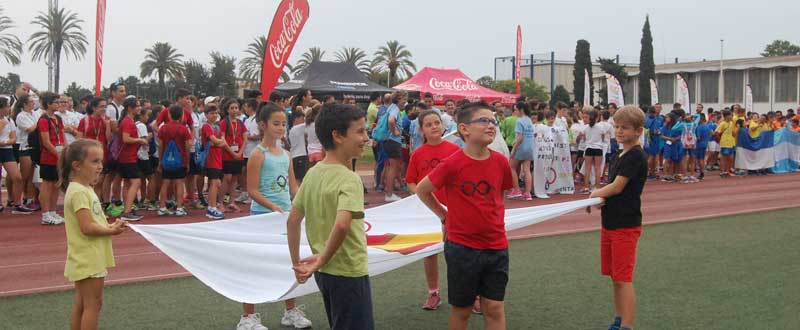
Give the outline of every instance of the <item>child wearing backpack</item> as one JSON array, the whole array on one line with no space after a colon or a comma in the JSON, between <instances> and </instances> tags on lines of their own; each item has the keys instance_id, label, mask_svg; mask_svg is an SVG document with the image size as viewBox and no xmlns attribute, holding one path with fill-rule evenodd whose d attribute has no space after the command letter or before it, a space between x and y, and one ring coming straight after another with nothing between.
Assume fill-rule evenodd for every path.
<instances>
[{"instance_id":1,"label":"child wearing backpack","mask_svg":"<svg viewBox=\"0 0 800 330\"><path fill-rule=\"evenodd\" d=\"M175 105L169 108L169 113L172 120L165 123L158 131L158 137L160 141L159 148L159 153L161 162L160 166L162 170L162 182L160 194L158 215L161 216L173 214L167 207L166 204L171 185L175 185L176 196L183 196L185 191L185 180L187 173L189 162L188 151L192 143L192 137L191 133L186 125L180 123L180 119L183 115L183 107ZM179 216L184 216L188 214L183 206L183 198L176 198L177 208L174 215Z\"/></svg>"},{"instance_id":2,"label":"child wearing backpack","mask_svg":"<svg viewBox=\"0 0 800 330\"><path fill-rule=\"evenodd\" d=\"M205 151L205 155L204 166L209 188L208 197L208 208L206 213L206 217L216 220L223 219L224 215L223 211L219 210L218 206L222 201L220 194L221 181L223 177L222 166L222 154L230 152L230 148L222 137L220 128L218 123L219 117L219 109L214 105L210 105L206 107L206 115L207 122L201 129L202 144Z\"/></svg>"}]
</instances>

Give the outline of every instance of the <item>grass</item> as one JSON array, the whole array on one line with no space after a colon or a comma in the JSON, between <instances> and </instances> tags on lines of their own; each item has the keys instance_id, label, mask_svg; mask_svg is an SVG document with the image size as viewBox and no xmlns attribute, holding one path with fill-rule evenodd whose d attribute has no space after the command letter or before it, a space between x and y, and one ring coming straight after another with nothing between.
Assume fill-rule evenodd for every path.
<instances>
[{"instance_id":1,"label":"grass","mask_svg":"<svg viewBox=\"0 0 800 330\"><path fill-rule=\"evenodd\" d=\"M639 305L637 329L793 329L800 323L800 262L800 222L797 218L799 208L787 210L646 227L641 238L635 279ZM612 316L611 286L609 280L599 275L598 250L598 233L582 234L515 241L511 245L511 277L507 292L506 312L509 329L605 329ZM102 329L234 329L241 311L240 305L215 293L193 278L106 287L101 323ZM372 279L376 329L446 329L449 306L433 312L419 309L426 292L420 262ZM64 329L68 327L72 291L0 299L0 329ZM316 329L328 329L320 295L312 295L300 299ZM268 328L279 329L280 304L256 306ZM483 329L482 318L473 316L470 329ZM442 272L443 293L446 283Z\"/></svg>"}]
</instances>

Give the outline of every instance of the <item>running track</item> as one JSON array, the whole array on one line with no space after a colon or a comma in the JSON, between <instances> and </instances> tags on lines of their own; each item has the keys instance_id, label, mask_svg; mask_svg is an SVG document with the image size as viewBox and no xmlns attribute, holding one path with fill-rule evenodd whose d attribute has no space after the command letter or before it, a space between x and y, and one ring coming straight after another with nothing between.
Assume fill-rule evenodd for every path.
<instances>
[{"instance_id":1,"label":"running track","mask_svg":"<svg viewBox=\"0 0 800 330\"><path fill-rule=\"evenodd\" d=\"M648 182L645 188L643 203L644 222L648 224L681 221L734 214L779 209L800 206L800 201L797 197L797 188L800 184L800 175L794 174L777 175L722 179L713 175L704 182L695 184L670 184L658 182ZM13 216L8 209L0 214L0 297L71 289L72 285L63 277L66 243L63 226L43 226L39 224L40 214L25 216ZM187 272L131 230L113 239L117 267L110 269L107 283L114 284L146 281L191 276ZM552 220L508 233L511 240L598 230L600 224L599 211L595 210L589 215L582 211L577 211ZM146 216L140 223L147 224L206 221L203 210L190 210L190 216L185 218L157 218L153 212L145 212ZM536 199L532 202L516 201L506 202L509 208L546 204L585 198L585 195L553 196L546 200ZM366 196L370 207L383 203L381 193L371 193ZM372 179L368 171L360 171L367 186L371 186Z\"/></svg>"}]
</instances>

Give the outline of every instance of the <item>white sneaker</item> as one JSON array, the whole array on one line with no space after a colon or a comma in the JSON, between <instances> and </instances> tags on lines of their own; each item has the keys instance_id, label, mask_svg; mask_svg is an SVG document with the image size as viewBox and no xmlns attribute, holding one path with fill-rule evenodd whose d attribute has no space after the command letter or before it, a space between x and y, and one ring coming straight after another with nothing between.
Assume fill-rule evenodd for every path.
<instances>
[{"instance_id":1,"label":"white sneaker","mask_svg":"<svg viewBox=\"0 0 800 330\"><path fill-rule=\"evenodd\" d=\"M387 202L392 202L401 201L399 200L403 199L395 194L393 194L390 196L385 196L384 201Z\"/></svg>"},{"instance_id":2,"label":"white sneaker","mask_svg":"<svg viewBox=\"0 0 800 330\"><path fill-rule=\"evenodd\" d=\"M250 198L248 193L246 192L242 193L235 199L235 202L242 204L245 204L250 203Z\"/></svg>"},{"instance_id":3,"label":"white sneaker","mask_svg":"<svg viewBox=\"0 0 800 330\"><path fill-rule=\"evenodd\" d=\"M242 316L237 326L236 330L268 330L268 328L261 324L261 319L259 313L255 313L246 316Z\"/></svg>"},{"instance_id":4,"label":"white sneaker","mask_svg":"<svg viewBox=\"0 0 800 330\"><path fill-rule=\"evenodd\" d=\"M290 310L286 310L281 320L281 324L284 326L292 326L297 329L304 329L312 327L312 322L306 318L305 313L301 310L306 306L302 305L294 308Z\"/></svg>"},{"instance_id":5,"label":"white sneaker","mask_svg":"<svg viewBox=\"0 0 800 330\"><path fill-rule=\"evenodd\" d=\"M51 214L52 218L56 220L58 223L59 224L63 223L65 220L64 218L59 215L55 212L54 212L52 213Z\"/></svg>"},{"instance_id":6,"label":"white sneaker","mask_svg":"<svg viewBox=\"0 0 800 330\"><path fill-rule=\"evenodd\" d=\"M53 225L52 219L49 213L46 212L42 214L42 218L41 223L43 225Z\"/></svg>"}]
</instances>

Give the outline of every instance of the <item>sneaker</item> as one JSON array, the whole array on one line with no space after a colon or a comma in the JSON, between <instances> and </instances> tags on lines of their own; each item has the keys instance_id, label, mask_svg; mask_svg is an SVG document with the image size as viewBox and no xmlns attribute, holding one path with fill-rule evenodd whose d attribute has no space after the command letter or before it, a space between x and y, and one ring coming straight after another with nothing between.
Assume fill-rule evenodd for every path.
<instances>
[{"instance_id":1,"label":"sneaker","mask_svg":"<svg viewBox=\"0 0 800 330\"><path fill-rule=\"evenodd\" d=\"M549 199L550 197L548 195L544 194L540 195L535 195L536 198L543 199ZM593 189L592 192L594 191Z\"/></svg>"},{"instance_id":2,"label":"sneaker","mask_svg":"<svg viewBox=\"0 0 800 330\"><path fill-rule=\"evenodd\" d=\"M155 211L159 210L159 208L158 204L154 201L148 204L146 209L149 211Z\"/></svg>"},{"instance_id":3,"label":"sneaker","mask_svg":"<svg viewBox=\"0 0 800 330\"><path fill-rule=\"evenodd\" d=\"M175 212L174 215L177 216L182 217L187 215L188 214L185 208L183 207L178 207Z\"/></svg>"},{"instance_id":4,"label":"sneaker","mask_svg":"<svg viewBox=\"0 0 800 330\"><path fill-rule=\"evenodd\" d=\"M480 299L478 298L476 298L474 304L473 302L472 313L475 314L479 314L479 315L483 314L481 307Z\"/></svg>"},{"instance_id":5,"label":"sneaker","mask_svg":"<svg viewBox=\"0 0 800 330\"><path fill-rule=\"evenodd\" d=\"M675 180L673 176L666 175L662 177L661 181L664 182L674 182Z\"/></svg>"},{"instance_id":6,"label":"sneaker","mask_svg":"<svg viewBox=\"0 0 800 330\"><path fill-rule=\"evenodd\" d=\"M168 200L166 203L166 208L170 210L173 210L177 208L177 205L175 201L173 200Z\"/></svg>"},{"instance_id":7,"label":"sneaker","mask_svg":"<svg viewBox=\"0 0 800 330\"><path fill-rule=\"evenodd\" d=\"M245 192L243 193L241 193L235 200L236 203L244 204L248 204L250 201L249 195Z\"/></svg>"},{"instance_id":8,"label":"sneaker","mask_svg":"<svg viewBox=\"0 0 800 330\"><path fill-rule=\"evenodd\" d=\"M533 199L531 194L529 193L526 193L522 194L522 199L526 201L532 201Z\"/></svg>"},{"instance_id":9,"label":"sneaker","mask_svg":"<svg viewBox=\"0 0 800 330\"><path fill-rule=\"evenodd\" d=\"M305 307L302 305L289 310L286 310L281 320L281 325L286 326L292 326L297 329L304 329L312 327L312 322L306 318L305 313L301 310Z\"/></svg>"},{"instance_id":10,"label":"sneaker","mask_svg":"<svg viewBox=\"0 0 800 330\"><path fill-rule=\"evenodd\" d=\"M59 224L63 223L65 220L64 218L59 215L55 212L52 212L51 214L51 218L53 219Z\"/></svg>"},{"instance_id":11,"label":"sneaker","mask_svg":"<svg viewBox=\"0 0 800 330\"><path fill-rule=\"evenodd\" d=\"M59 225L61 224L65 221L55 216L54 217L52 213L44 213L42 217L42 224L45 225Z\"/></svg>"},{"instance_id":12,"label":"sneaker","mask_svg":"<svg viewBox=\"0 0 800 330\"><path fill-rule=\"evenodd\" d=\"M621 325L621 318L617 316L609 327L608 329L611 330L618 330Z\"/></svg>"},{"instance_id":13,"label":"sneaker","mask_svg":"<svg viewBox=\"0 0 800 330\"><path fill-rule=\"evenodd\" d=\"M659 178L655 175L648 175L647 178L647 180L656 180Z\"/></svg>"},{"instance_id":14,"label":"sneaker","mask_svg":"<svg viewBox=\"0 0 800 330\"><path fill-rule=\"evenodd\" d=\"M11 212L12 214L16 214L27 215L32 213L33 211L34 210L30 209L23 205L18 205L13 207Z\"/></svg>"},{"instance_id":15,"label":"sneaker","mask_svg":"<svg viewBox=\"0 0 800 330\"><path fill-rule=\"evenodd\" d=\"M208 206L202 204L199 200L194 200L192 201L191 201L187 204L188 206L199 210L204 209Z\"/></svg>"},{"instance_id":16,"label":"sneaker","mask_svg":"<svg viewBox=\"0 0 800 330\"><path fill-rule=\"evenodd\" d=\"M206 213L206 217L211 218L209 219L217 220L224 219L224 213L219 210L215 208L213 209L209 208Z\"/></svg>"},{"instance_id":17,"label":"sneaker","mask_svg":"<svg viewBox=\"0 0 800 330\"><path fill-rule=\"evenodd\" d=\"M199 203L205 207L208 207L208 204L204 196L200 195L198 198Z\"/></svg>"},{"instance_id":18,"label":"sneaker","mask_svg":"<svg viewBox=\"0 0 800 330\"><path fill-rule=\"evenodd\" d=\"M136 214L134 211L132 211L121 215L121 219L124 221L135 222L140 220L144 217L141 215Z\"/></svg>"},{"instance_id":19,"label":"sneaker","mask_svg":"<svg viewBox=\"0 0 800 330\"><path fill-rule=\"evenodd\" d=\"M106 208L107 214L111 217L117 217L121 216L124 211L124 205L120 202L114 202L116 203L111 203L107 209Z\"/></svg>"},{"instance_id":20,"label":"sneaker","mask_svg":"<svg viewBox=\"0 0 800 330\"><path fill-rule=\"evenodd\" d=\"M268 328L261 324L261 319L259 313L255 313L246 316L242 316L237 326L236 330L268 330Z\"/></svg>"},{"instance_id":21,"label":"sneaker","mask_svg":"<svg viewBox=\"0 0 800 330\"><path fill-rule=\"evenodd\" d=\"M228 194L226 194L223 199L223 203L226 204L230 204L230 195Z\"/></svg>"},{"instance_id":22,"label":"sneaker","mask_svg":"<svg viewBox=\"0 0 800 330\"><path fill-rule=\"evenodd\" d=\"M41 208L40 204L32 201L31 201L25 205L28 209L30 209L34 211L40 211L41 209Z\"/></svg>"},{"instance_id":23,"label":"sneaker","mask_svg":"<svg viewBox=\"0 0 800 330\"><path fill-rule=\"evenodd\" d=\"M388 203L391 202L401 201L399 200L403 199L395 194L392 194L392 195L384 197L384 201Z\"/></svg>"},{"instance_id":24,"label":"sneaker","mask_svg":"<svg viewBox=\"0 0 800 330\"><path fill-rule=\"evenodd\" d=\"M166 208L159 208L157 211L158 216L174 215L173 214L173 213L170 209Z\"/></svg>"},{"instance_id":25,"label":"sneaker","mask_svg":"<svg viewBox=\"0 0 800 330\"><path fill-rule=\"evenodd\" d=\"M704 172L701 172L698 177L698 181L700 181L704 180L705 174L704 176Z\"/></svg>"},{"instance_id":26,"label":"sneaker","mask_svg":"<svg viewBox=\"0 0 800 330\"><path fill-rule=\"evenodd\" d=\"M429 294L426 300L422 306L422 309L427 310L436 310L442 304L442 300L439 292L437 291Z\"/></svg>"},{"instance_id":27,"label":"sneaker","mask_svg":"<svg viewBox=\"0 0 800 330\"><path fill-rule=\"evenodd\" d=\"M512 199L524 197L522 191L518 188L513 188L506 196L507 199Z\"/></svg>"}]
</instances>

